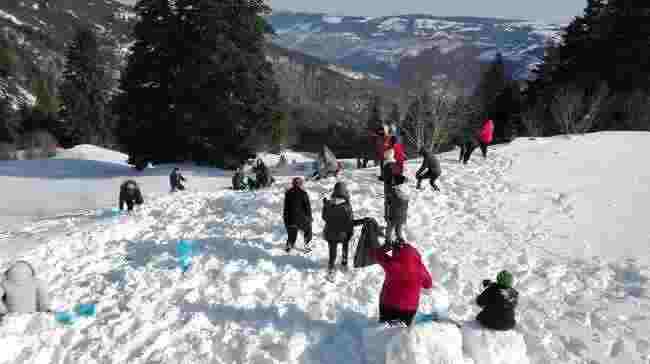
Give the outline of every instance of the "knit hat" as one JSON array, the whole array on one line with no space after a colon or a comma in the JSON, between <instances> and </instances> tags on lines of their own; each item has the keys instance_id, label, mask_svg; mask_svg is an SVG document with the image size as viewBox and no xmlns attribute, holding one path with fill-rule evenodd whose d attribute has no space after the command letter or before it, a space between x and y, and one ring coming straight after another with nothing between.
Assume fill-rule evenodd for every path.
<instances>
[{"instance_id":1,"label":"knit hat","mask_svg":"<svg viewBox=\"0 0 650 364\"><path fill-rule=\"evenodd\" d=\"M511 288L513 283L513 277L511 273L505 270L504 270L497 274L497 284L505 288Z\"/></svg>"}]
</instances>

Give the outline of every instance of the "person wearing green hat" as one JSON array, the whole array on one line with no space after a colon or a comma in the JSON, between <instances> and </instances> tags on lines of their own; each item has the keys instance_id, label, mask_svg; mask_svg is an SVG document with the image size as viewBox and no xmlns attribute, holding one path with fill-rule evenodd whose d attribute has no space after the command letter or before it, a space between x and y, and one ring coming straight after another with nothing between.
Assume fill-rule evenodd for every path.
<instances>
[{"instance_id":1,"label":"person wearing green hat","mask_svg":"<svg viewBox=\"0 0 650 364\"><path fill-rule=\"evenodd\" d=\"M496 330L508 330L512 329L516 326L515 309L518 303L518 292L512 287L513 283L513 275L509 272L503 269L497 276L496 283L489 280L483 280L483 285L485 289L478 297L476 302L483 310L477 315L477 321L484 327Z\"/></svg>"}]
</instances>

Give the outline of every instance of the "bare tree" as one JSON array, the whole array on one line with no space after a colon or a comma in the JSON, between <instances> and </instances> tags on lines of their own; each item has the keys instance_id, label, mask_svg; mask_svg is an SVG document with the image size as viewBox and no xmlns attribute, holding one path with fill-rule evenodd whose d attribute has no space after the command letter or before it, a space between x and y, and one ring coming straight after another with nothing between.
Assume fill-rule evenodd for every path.
<instances>
[{"instance_id":1,"label":"bare tree","mask_svg":"<svg viewBox=\"0 0 650 364\"><path fill-rule=\"evenodd\" d=\"M524 125L529 136L534 137L538 137L542 136L543 132L544 107L542 103L538 102L537 103L522 113L522 122Z\"/></svg>"},{"instance_id":2,"label":"bare tree","mask_svg":"<svg viewBox=\"0 0 650 364\"><path fill-rule=\"evenodd\" d=\"M551 112L555 120L560 126L565 134L568 135L576 132L576 124L580 121L583 108L584 98L584 91L574 86L567 86L560 89L553 97L551 108Z\"/></svg>"},{"instance_id":3,"label":"bare tree","mask_svg":"<svg viewBox=\"0 0 650 364\"><path fill-rule=\"evenodd\" d=\"M630 127L639 130L650 130L650 96L645 92L641 90L636 90L629 95L623 103L623 111Z\"/></svg>"},{"instance_id":4,"label":"bare tree","mask_svg":"<svg viewBox=\"0 0 650 364\"><path fill-rule=\"evenodd\" d=\"M583 133L587 132L592 129L597 119L601 112L603 106L604 106L609 95L609 88L606 83L602 83L598 88L596 92L589 101L586 112L579 122L575 126L575 131L579 133Z\"/></svg>"}]
</instances>

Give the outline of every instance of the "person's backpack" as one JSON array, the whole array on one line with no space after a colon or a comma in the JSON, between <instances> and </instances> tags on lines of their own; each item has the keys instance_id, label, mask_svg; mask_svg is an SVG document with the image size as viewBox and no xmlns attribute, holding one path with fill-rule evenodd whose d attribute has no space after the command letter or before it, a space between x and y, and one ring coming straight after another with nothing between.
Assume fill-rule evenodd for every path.
<instances>
[{"instance_id":1,"label":"person's backpack","mask_svg":"<svg viewBox=\"0 0 650 364\"><path fill-rule=\"evenodd\" d=\"M377 263L370 255L370 251L373 249L380 248L378 237L382 235L379 225L375 219L371 218L366 218L364 221L362 231L358 243L354 258L354 267L359 268L366 267Z\"/></svg>"}]
</instances>

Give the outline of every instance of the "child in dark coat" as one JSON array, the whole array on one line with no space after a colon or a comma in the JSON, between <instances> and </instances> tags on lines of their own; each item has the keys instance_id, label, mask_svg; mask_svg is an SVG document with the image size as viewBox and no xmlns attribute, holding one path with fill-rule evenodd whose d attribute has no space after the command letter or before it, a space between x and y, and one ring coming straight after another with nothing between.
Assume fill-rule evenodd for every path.
<instances>
[{"instance_id":1,"label":"child in dark coat","mask_svg":"<svg viewBox=\"0 0 650 364\"><path fill-rule=\"evenodd\" d=\"M124 210L125 203L129 211L133 211L134 205L140 205L144 203L143 198L140 190L136 182L132 180L126 180L120 187L119 202L119 206L120 210Z\"/></svg>"},{"instance_id":2,"label":"child in dark coat","mask_svg":"<svg viewBox=\"0 0 650 364\"><path fill-rule=\"evenodd\" d=\"M406 223L410 196L405 182L406 178L400 175L394 177L394 182L386 199L388 203L387 212L386 244L392 244L393 242L392 238L395 231L397 241L404 240L403 232L403 228Z\"/></svg>"},{"instance_id":3,"label":"child in dark coat","mask_svg":"<svg viewBox=\"0 0 650 364\"><path fill-rule=\"evenodd\" d=\"M440 164L437 158L429 151L424 148L422 148L419 153L423 158L422 166L420 168L416 173L417 185L417 190L421 189L421 184L422 180L426 179L430 179L430 184L435 191L439 191L438 187L435 183L441 174L441 169Z\"/></svg>"},{"instance_id":4,"label":"child in dark coat","mask_svg":"<svg viewBox=\"0 0 650 364\"><path fill-rule=\"evenodd\" d=\"M484 327L496 330L509 330L514 328L516 324L515 313L515 309L518 303L518 292L512 286L513 278L510 272L503 270L497 276L497 281L493 282L489 280L485 280L483 284L486 288L477 299L477 304L484 309L478 314L477 319Z\"/></svg>"},{"instance_id":5,"label":"child in dark coat","mask_svg":"<svg viewBox=\"0 0 650 364\"><path fill-rule=\"evenodd\" d=\"M343 247L343 254L341 264L343 270L347 270L348 264L348 258L349 242L353 236L354 221L353 212L348 191L346 185L342 182L337 182L330 199L323 198L323 206L322 217L325 222L324 236L329 246L329 255L328 272L331 276L334 272L334 268L339 242Z\"/></svg>"},{"instance_id":6,"label":"child in dark coat","mask_svg":"<svg viewBox=\"0 0 650 364\"><path fill-rule=\"evenodd\" d=\"M297 177L292 180L292 186L285 194L283 217L284 223L288 233L288 239L286 249L288 253L294 248L297 237L298 231L303 231L305 250L310 252L309 244L312 238L312 223L313 219L309 197L303 186L303 178Z\"/></svg>"}]
</instances>

